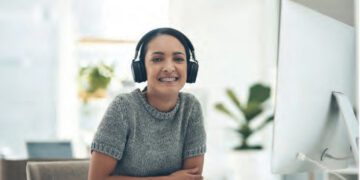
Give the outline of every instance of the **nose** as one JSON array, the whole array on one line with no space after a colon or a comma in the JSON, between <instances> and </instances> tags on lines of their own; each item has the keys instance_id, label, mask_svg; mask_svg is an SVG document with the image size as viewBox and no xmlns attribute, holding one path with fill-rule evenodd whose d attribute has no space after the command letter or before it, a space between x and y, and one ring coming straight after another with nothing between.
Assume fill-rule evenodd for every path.
<instances>
[{"instance_id":1,"label":"nose","mask_svg":"<svg viewBox=\"0 0 360 180\"><path fill-rule=\"evenodd\" d=\"M175 66L172 60L167 60L164 64L163 69L162 67L163 72L170 73L174 72L175 70Z\"/></svg>"}]
</instances>

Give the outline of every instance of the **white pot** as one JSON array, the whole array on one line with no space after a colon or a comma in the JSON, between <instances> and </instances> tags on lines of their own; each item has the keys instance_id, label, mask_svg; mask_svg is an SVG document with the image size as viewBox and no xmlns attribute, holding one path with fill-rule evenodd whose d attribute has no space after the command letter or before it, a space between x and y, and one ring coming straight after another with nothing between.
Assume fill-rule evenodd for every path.
<instances>
[{"instance_id":1,"label":"white pot","mask_svg":"<svg viewBox=\"0 0 360 180\"><path fill-rule=\"evenodd\" d=\"M275 180L280 178L271 173L270 162L270 153L263 150L244 150L240 151L233 151L229 154L228 159L229 164L228 165L231 172L230 180Z\"/></svg>"}]
</instances>

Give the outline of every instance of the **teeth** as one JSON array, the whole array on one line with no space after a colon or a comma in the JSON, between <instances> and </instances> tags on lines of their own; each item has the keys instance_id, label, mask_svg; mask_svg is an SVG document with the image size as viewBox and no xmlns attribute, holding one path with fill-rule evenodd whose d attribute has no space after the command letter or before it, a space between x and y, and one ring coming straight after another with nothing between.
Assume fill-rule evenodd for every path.
<instances>
[{"instance_id":1,"label":"teeth","mask_svg":"<svg viewBox=\"0 0 360 180\"><path fill-rule=\"evenodd\" d=\"M168 82L175 81L178 79L174 77L171 78L160 78L160 81L164 82Z\"/></svg>"}]
</instances>

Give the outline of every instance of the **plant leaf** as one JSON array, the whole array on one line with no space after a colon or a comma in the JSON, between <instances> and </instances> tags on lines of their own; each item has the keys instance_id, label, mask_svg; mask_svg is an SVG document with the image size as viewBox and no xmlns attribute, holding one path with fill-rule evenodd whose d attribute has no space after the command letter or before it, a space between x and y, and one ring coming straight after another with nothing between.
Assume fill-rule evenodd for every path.
<instances>
[{"instance_id":1,"label":"plant leaf","mask_svg":"<svg viewBox=\"0 0 360 180\"><path fill-rule=\"evenodd\" d=\"M219 111L220 112L221 112L237 121L238 123L240 122L238 118L236 118L236 117L233 113L228 110L228 109L224 104L220 103L216 103L215 105L215 109Z\"/></svg>"},{"instance_id":2,"label":"plant leaf","mask_svg":"<svg viewBox=\"0 0 360 180\"><path fill-rule=\"evenodd\" d=\"M256 128L255 127L254 132L260 131L262 129L269 123L273 121L274 119L274 115L270 115L272 116L267 117L265 121Z\"/></svg>"},{"instance_id":3,"label":"plant leaf","mask_svg":"<svg viewBox=\"0 0 360 180\"><path fill-rule=\"evenodd\" d=\"M252 102L248 104L247 107L244 112L244 115L247 121L249 122L255 118L257 116L263 112L263 110L261 106L262 105L257 102Z\"/></svg>"},{"instance_id":4,"label":"plant leaf","mask_svg":"<svg viewBox=\"0 0 360 180\"><path fill-rule=\"evenodd\" d=\"M110 82L112 77L113 77L113 67L111 67L101 63L95 66L80 67L79 71L79 75L80 89L87 91L85 92L93 93L100 89L106 89Z\"/></svg>"},{"instance_id":5,"label":"plant leaf","mask_svg":"<svg viewBox=\"0 0 360 180\"><path fill-rule=\"evenodd\" d=\"M250 92L248 100L248 104L253 103L251 102L256 102L260 104L266 101L270 96L270 87L263 85L259 83L256 83L250 87Z\"/></svg>"},{"instance_id":6,"label":"plant leaf","mask_svg":"<svg viewBox=\"0 0 360 180\"><path fill-rule=\"evenodd\" d=\"M227 89L226 91L227 95L229 98L235 105L239 110L242 114L245 108L241 105L241 104L235 93L232 89Z\"/></svg>"}]
</instances>

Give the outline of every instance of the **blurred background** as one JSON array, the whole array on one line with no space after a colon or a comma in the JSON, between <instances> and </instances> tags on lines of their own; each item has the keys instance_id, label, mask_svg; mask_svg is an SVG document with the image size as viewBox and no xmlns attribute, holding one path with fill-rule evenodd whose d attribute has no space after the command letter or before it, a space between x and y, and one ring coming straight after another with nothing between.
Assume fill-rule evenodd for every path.
<instances>
[{"instance_id":1,"label":"blurred background","mask_svg":"<svg viewBox=\"0 0 360 180\"><path fill-rule=\"evenodd\" d=\"M204 171L205 179L224 180L231 180L246 173L252 179L323 179L323 173L303 173L283 176L270 174L270 156L272 133L272 115L274 111L274 97L276 76L279 11L280 5L279 0L229 0L225 2L214 0L151 0L53 0L0 0L0 154L3 159L22 159L31 158L31 143L59 143L70 142L71 158L90 158L89 146L95 131L107 106L117 94L131 91L136 88L143 88L145 84L135 84L132 79L130 64L134 56L136 43L143 34L156 27L172 27L181 31L189 37L194 45L196 54L200 66L197 83L185 86L184 91L193 93L200 101L204 112L207 135L207 150ZM252 116L237 108L236 101L245 106L251 102L252 97L260 94L262 98L259 107L261 111ZM250 134L244 133L240 122L244 120L251 123L245 125L252 130ZM243 147L244 140L255 147Z\"/></svg>"}]
</instances>

